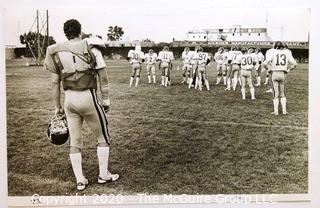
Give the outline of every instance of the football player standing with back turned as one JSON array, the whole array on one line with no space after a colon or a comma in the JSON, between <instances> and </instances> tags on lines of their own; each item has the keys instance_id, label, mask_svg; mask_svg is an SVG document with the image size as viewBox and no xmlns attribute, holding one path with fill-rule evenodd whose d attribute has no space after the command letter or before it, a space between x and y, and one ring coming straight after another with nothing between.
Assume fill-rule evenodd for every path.
<instances>
[{"instance_id":1,"label":"football player standing with back turned","mask_svg":"<svg viewBox=\"0 0 320 208\"><path fill-rule=\"evenodd\" d=\"M246 84L248 84L250 91L252 101L253 100L255 100L255 90L252 81L252 71L256 69L254 67L256 63L256 57L254 54L246 52L249 50L246 48L242 48L241 50L242 54L237 57L240 63L241 73L241 89L242 99L245 100L246 98Z\"/></svg>"},{"instance_id":2,"label":"football player standing with back turned","mask_svg":"<svg viewBox=\"0 0 320 208\"><path fill-rule=\"evenodd\" d=\"M171 67L171 63L173 59L174 61L173 53L169 51L169 47L168 46L164 46L163 50L159 52L158 59L160 62L160 66L162 74L162 80L161 84L166 87L167 87L170 80L169 79Z\"/></svg>"},{"instance_id":3,"label":"football player standing with back turned","mask_svg":"<svg viewBox=\"0 0 320 208\"><path fill-rule=\"evenodd\" d=\"M141 46L140 45L136 45L135 48L135 50L131 50L128 52L127 59L131 65L132 69L132 73L130 78L129 85L131 87L133 83L134 78L136 79L135 86L136 87L137 87L140 79L141 67L141 65L144 61L144 54L141 50Z\"/></svg>"},{"instance_id":4,"label":"football player standing with back turned","mask_svg":"<svg viewBox=\"0 0 320 208\"><path fill-rule=\"evenodd\" d=\"M198 69L197 73L198 79L199 90L202 91L202 80L203 80L206 87L208 91L210 90L209 83L206 74L206 67L210 62L210 57L208 53L204 52L203 53L203 48L199 47L197 53L196 53L194 58L197 62Z\"/></svg>"},{"instance_id":5,"label":"football player standing with back turned","mask_svg":"<svg viewBox=\"0 0 320 208\"><path fill-rule=\"evenodd\" d=\"M147 52L145 55L145 58L147 66L148 79L148 83L151 84L151 74L152 76L153 81L154 85L156 83L156 79L155 66L157 59L157 55L158 54L154 53L153 49L150 49L148 54Z\"/></svg>"},{"instance_id":6,"label":"football player standing with back turned","mask_svg":"<svg viewBox=\"0 0 320 208\"><path fill-rule=\"evenodd\" d=\"M278 42L275 43L274 47L275 49L271 55L269 55L263 64L263 66L267 69L268 64L270 68L268 70L271 71L271 79L273 90L274 98L273 100L274 110L271 114L278 115L279 102L279 98L282 108L282 112L283 114L287 114L286 106L286 102L285 89L287 73L289 72L295 68L297 64L293 57L292 56L291 51L285 49L282 43L278 41ZM290 67L288 68L289 63Z\"/></svg>"},{"instance_id":7,"label":"football player standing with back turned","mask_svg":"<svg viewBox=\"0 0 320 208\"><path fill-rule=\"evenodd\" d=\"M190 52L191 54L189 47L185 47L184 51L183 52L181 57L182 57L183 64L182 71L183 81L180 83L189 83L190 64Z\"/></svg>"},{"instance_id":8,"label":"football player standing with back turned","mask_svg":"<svg viewBox=\"0 0 320 208\"><path fill-rule=\"evenodd\" d=\"M119 178L119 174L111 174L108 170L109 149L110 141L108 126L108 122L106 118L106 110L108 110L110 103L108 92L108 82L106 66L102 56L101 51L97 49L95 44L90 44L88 39L80 40L81 28L81 24L76 20L72 19L64 22L64 32L68 40L66 42L49 46L47 50L45 61L45 68L51 72L52 80L52 92L56 115L65 113L67 119L70 137L70 158L73 171L76 178L77 186L78 191L84 190L88 184L87 178L83 175L81 150L83 146L81 135L83 121L84 119L98 139L97 152L99 167L98 183L105 183L108 181L114 181ZM60 103L60 83L62 83L65 93L64 110ZM97 91L101 92L101 97L98 97ZM99 46L105 47L103 43Z\"/></svg>"}]
</instances>

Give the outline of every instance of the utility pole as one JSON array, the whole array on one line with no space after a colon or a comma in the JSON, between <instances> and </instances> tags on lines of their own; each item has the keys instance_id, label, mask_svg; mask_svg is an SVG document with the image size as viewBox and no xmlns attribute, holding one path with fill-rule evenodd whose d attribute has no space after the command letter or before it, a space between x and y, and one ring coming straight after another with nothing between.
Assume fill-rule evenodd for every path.
<instances>
[{"instance_id":1,"label":"utility pole","mask_svg":"<svg viewBox=\"0 0 320 208\"><path fill-rule=\"evenodd\" d=\"M50 42L49 39L49 17L48 10L46 10L46 15L47 19L46 17L47 21L46 19L47 26L47 30L46 31L47 33L46 32L47 39L47 45L48 47Z\"/></svg>"},{"instance_id":2,"label":"utility pole","mask_svg":"<svg viewBox=\"0 0 320 208\"><path fill-rule=\"evenodd\" d=\"M37 9L37 14L36 18L37 24L37 63L35 64L40 65L41 54L40 43L40 37L39 22L39 12Z\"/></svg>"}]
</instances>

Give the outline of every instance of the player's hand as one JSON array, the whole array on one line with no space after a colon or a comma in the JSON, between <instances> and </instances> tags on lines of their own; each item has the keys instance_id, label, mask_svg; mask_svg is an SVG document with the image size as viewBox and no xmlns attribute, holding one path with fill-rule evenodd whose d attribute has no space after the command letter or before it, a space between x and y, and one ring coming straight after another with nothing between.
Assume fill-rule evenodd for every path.
<instances>
[{"instance_id":1,"label":"player's hand","mask_svg":"<svg viewBox=\"0 0 320 208\"><path fill-rule=\"evenodd\" d=\"M110 99L104 99L106 100L102 100L101 103L101 104L104 109L105 113L108 113L110 110Z\"/></svg>"},{"instance_id":2,"label":"player's hand","mask_svg":"<svg viewBox=\"0 0 320 208\"><path fill-rule=\"evenodd\" d=\"M58 107L55 107L55 114L56 116L61 115L65 114L64 113L64 109L60 106L56 106Z\"/></svg>"}]
</instances>

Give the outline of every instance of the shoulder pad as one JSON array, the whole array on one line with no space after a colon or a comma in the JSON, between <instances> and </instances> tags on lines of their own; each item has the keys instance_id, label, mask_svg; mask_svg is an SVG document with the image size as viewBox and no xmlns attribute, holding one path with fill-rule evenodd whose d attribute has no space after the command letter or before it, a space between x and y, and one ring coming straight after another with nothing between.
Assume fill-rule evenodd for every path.
<instances>
[{"instance_id":1,"label":"shoulder pad","mask_svg":"<svg viewBox=\"0 0 320 208\"><path fill-rule=\"evenodd\" d=\"M86 40L87 44L92 47L98 46L96 47L101 47L105 48L106 47L104 41L99 38L95 37L89 37L91 38L87 38L83 39Z\"/></svg>"}]
</instances>

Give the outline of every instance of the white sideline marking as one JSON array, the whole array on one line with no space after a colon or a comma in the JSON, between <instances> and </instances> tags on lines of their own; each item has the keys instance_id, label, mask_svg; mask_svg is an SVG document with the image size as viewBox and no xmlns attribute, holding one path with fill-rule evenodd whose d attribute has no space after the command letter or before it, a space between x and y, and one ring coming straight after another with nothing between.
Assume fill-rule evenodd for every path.
<instances>
[{"instance_id":1,"label":"white sideline marking","mask_svg":"<svg viewBox=\"0 0 320 208\"><path fill-rule=\"evenodd\" d=\"M132 118L139 119L143 119L156 121L157 120L165 121L178 122L185 122L205 124L209 125L212 124L221 124L235 126L246 126L253 127L272 128L284 128L298 130L308 130L308 127L302 126L277 125L260 124L252 123L236 122L216 121L211 120L207 121L199 121L190 119L186 119L164 118L157 118L146 116L134 116L134 117L118 115L109 115L107 116L111 118L132 119Z\"/></svg>"}]
</instances>

